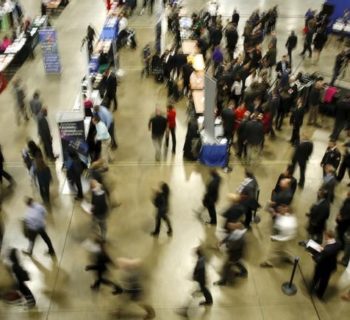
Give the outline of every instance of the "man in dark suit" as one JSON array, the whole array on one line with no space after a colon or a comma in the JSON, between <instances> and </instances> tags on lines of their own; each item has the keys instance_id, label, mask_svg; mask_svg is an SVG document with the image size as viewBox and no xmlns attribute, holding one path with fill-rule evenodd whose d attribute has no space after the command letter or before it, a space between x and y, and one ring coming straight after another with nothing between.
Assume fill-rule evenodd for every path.
<instances>
[{"instance_id":1,"label":"man in dark suit","mask_svg":"<svg viewBox=\"0 0 350 320\"><path fill-rule=\"evenodd\" d=\"M262 121L262 115L260 114L254 114L251 120L247 122L246 127L246 136L247 154L248 152L247 159L248 163L252 160L258 160L256 159L252 159L255 155L253 157L253 153L256 153L258 157L259 155L262 150L264 142L264 129Z\"/></svg>"},{"instance_id":2,"label":"man in dark suit","mask_svg":"<svg viewBox=\"0 0 350 320\"><path fill-rule=\"evenodd\" d=\"M294 173L295 169L297 163L299 166L300 173L300 177L298 185L300 188L304 188L306 166L309 159L313 151L313 142L308 139L306 135L303 135L302 139L300 143L295 149L292 159L292 170Z\"/></svg>"},{"instance_id":3,"label":"man in dark suit","mask_svg":"<svg viewBox=\"0 0 350 320\"><path fill-rule=\"evenodd\" d=\"M52 145L52 137L49 125L47 119L47 108L43 108L39 114L38 115L38 123L37 121L38 127L38 133L42 142L44 146L44 150L47 157L49 159L54 162L58 157L54 155Z\"/></svg>"},{"instance_id":4,"label":"man in dark suit","mask_svg":"<svg viewBox=\"0 0 350 320\"><path fill-rule=\"evenodd\" d=\"M316 263L314 271L314 275L311 284L310 288L312 292L315 292L318 298L322 299L326 290L331 276L334 271L336 271L337 265L337 256L340 250L341 246L336 240L333 231L326 231L324 235L325 240L325 244L322 251L314 256L314 259Z\"/></svg>"},{"instance_id":5,"label":"man in dark suit","mask_svg":"<svg viewBox=\"0 0 350 320\"><path fill-rule=\"evenodd\" d=\"M210 221L208 223L212 225L216 225L217 223L216 210L215 205L218 199L219 195L219 189L221 181L221 178L215 169L214 171L214 169L210 171L211 179L207 186L205 195L204 196L203 201L203 205L208 211L210 217Z\"/></svg>"},{"instance_id":6,"label":"man in dark suit","mask_svg":"<svg viewBox=\"0 0 350 320\"><path fill-rule=\"evenodd\" d=\"M289 58L290 65L292 65L292 51L296 48L297 44L297 36L296 36L294 31L291 31L291 34L289 36L285 45L287 49Z\"/></svg>"},{"instance_id":7,"label":"man in dark suit","mask_svg":"<svg viewBox=\"0 0 350 320\"><path fill-rule=\"evenodd\" d=\"M276 66L276 70L278 78L280 78L284 75L292 73L291 72L291 67L289 62L288 59L287 55L283 55L282 58L282 60L277 63Z\"/></svg>"},{"instance_id":8,"label":"man in dark suit","mask_svg":"<svg viewBox=\"0 0 350 320\"><path fill-rule=\"evenodd\" d=\"M107 108L110 108L110 105L113 100L113 102L114 106L113 111L117 110L118 106L117 95L117 80L116 76L113 71L109 68L106 72L106 91L105 96L107 100L106 103Z\"/></svg>"},{"instance_id":9,"label":"man in dark suit","mask_svg":"<svg viewBox=\"0 0 350 320\"><path fill-rule=\"evenodd\" d=\"M221 114L222 121L224 130L224 136L227 140L227 163L226 163L223 171L228 172L232 171L232 169L229 165L230 154L231 146L233 142L233 134L235 122L235 118L234 107L233 103L231 103L225 108L224 108Z\"/></svg>"},{"instance_id":10,"label":"man in dark suit","mask_svg":"<svg viewBox=\"0 0 350 320\"><path fill-rule=\"evenodd\" d=\"M297 101L297 105L295 109L292 112L291 118L290 119L290 123L293 127L292 136L290 140L291 145L298 145L300 141L300 129L303 123L304 113L304 107L303 98L299 97Z\"/></svg>"},{"instance_id":11,"label":"man in dark suit","mask_svg":"<svg viewBox=\"0 0 350 320\"><path fill-rule=\"evenodd\" d=\"M317 202L311 206L310 211L307 215L309 217L309 221L307 229L310 237L312 239L320 244L322 243L324 230L325 231L327 219L329 218L330 212L330 205L327 192L323 189L319 189L317 196Z\"/></svg>"},{"instance_id":12,"label":"man in dark suit","mask_svg":"<svg viewBox=\"0 0 350 320\"><path fill-rule=\"evenodd\" d=\"M349 127L350 113L350 94L347 95L347 96L336 103L336 108L335 119L332 133L330 137L333 140L337 140L340 134L343 129Z\"/></svg>"},{"instance_id":13,"label":"man in dark suit","mask_svg":"<svg viewBox=\"0 0 350 320\"><path fill-rule=\"evenodd\" d=\"M225 33L226 41L226 45L229 56L230 62L234 57L234 51L235 51L239 36L235 25L233 23L229 23L226 29Z\"/></svg>"},{"instance_id":14,"label":"man in dark suit","mask_svg":"<svg viewBox=\"0 0 350 320\"><path fill-rule=\"evenodd\" d=\"M320 164L323 169L323 170L325 176L325 169L326 165L331 165L336 171L338 167L341 159L341 154L338 148L337 149L336 141L332 140L330 140L328 144L328 146L322 159L321 164Z\"/></svg>"}]
</instances>

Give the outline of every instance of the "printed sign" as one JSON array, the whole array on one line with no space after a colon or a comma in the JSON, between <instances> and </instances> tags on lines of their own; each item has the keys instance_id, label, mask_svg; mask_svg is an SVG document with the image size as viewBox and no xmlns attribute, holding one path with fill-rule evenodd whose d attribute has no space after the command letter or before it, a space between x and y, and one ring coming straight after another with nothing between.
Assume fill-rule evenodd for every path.
<instances>
[{"instance_id":1,"label":"printed sign","mask_svg":"<svg viewBox=\"0 0 350 320\"><path fill-rule=\"evenodd\" d=\"M58 50L57 39L57 34L55 29L51 28L47 28L39 30L39 39L42 47L44 64L45 69L46 73L61 73L61 67Z\"/></svg>"}]
</instances>

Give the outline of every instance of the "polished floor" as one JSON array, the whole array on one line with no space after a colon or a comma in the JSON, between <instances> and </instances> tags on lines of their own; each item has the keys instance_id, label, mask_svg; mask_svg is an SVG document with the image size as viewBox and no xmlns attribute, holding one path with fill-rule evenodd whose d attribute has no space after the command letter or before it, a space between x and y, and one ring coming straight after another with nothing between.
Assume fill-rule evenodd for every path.
<instances>
[{"instance_id":1,"label":"polished floor","mask_svg":"<svg viewBox=\"0 0 350 320\"><path fill-rule=\"evenodd\" d=\"M155 308L157 320L182 319L177 313L190 300L194 285L190 278L194 263L193 248L202 243L210 260L208 267L208 283L214 299L214 305L206 310L198 307L199 297L190 302L189 316L194 319L286 320L349 319L350 304L339 300L341 290L336 286L344 268L340 266L332 279L323 303L310 297L306 288L313 271L313 260L296 244L293 248L295 255L302 257L295 281L299 292L291 298L281 293L281 284L289 279L291 271L290 265L272 269L261 269L259 265L269 247L270 218L262 209L260 213L262 220L247 236L248 244L246 262L249 274L247 279L237 280L233 287L219 288L210 284L218 279L224 255L215 249L216 238L220 236L220 229L207 228L195 218L192 210L199 207L208 176L208 169L196 163L185 163L181 157L186 125L186 104L184 100L177 105L177 133L178 145L176 155L166 154L160 163L155 163L153 146L147 127L148 119L157 104L166 106L166 90L149 79L141 80L141 47L154 40L154 17L134 15L128 23L136 30L139 49L135 52L125 48L121 55L121 66L125 73L118 88L119 108L115 114L116 128L119 146L107 176L107 182L112 191L112 201L123 203L120 207L111 210L108 226L108 250L112 257L136 257L144 259L146 290L144 299ZM45 244L38 238L33 258L22 256L23 263L32 276L28 284L37 298L37 307L28 311L25 307L6 305L0 301L0 320L113 319L113 311L120 305L125 305L125 298L111 295L109 289L103 288L97 293L91 291L92 275L83 270L89 259L89 254L84 244L90 236L90 219L71 196L62 194L64 182L59 161L51 168L55 174L53 190L53 207L48 219L48 232L56 249L58 261L55 265L45 254ZM48 106L55 150L60 150L55 118L58 111L70 110L78 93L80 81L86 70L85 55L79 48L88 22L100 30L105 18L105 9L102 0L71 0L69 6L52 22L58 31L58 40L63 70L61 76L47 76L44 72L40 48L35 51L36 59L25 63L16 76L23 78L29 96L38 88L41 92L44 104ZM12 93L9 87L0 97L0 140L7 163L7 169L14 177L17 183L14 192L6 197L2 210L6 226L3 255L8 247L25 248L27 243L21 232L21 221L25 208L23 197L30 194L39 200L38 192L31 186L29 177L22 163L21 151L28 136L38 140L36 127L33 119L26 125L16 126ZM220 1L222 15L229 15L236 6L241 14L240 29L253 8L267 9L278 3L280 15L277 26L279 56L283 53L284 44L290 30L297 30L299 38L298 50L302 45L303 16L308 7L318 8L322 1L300 0L287 1L267 0ZM319 164L327 143L332 121L325 118L321 129L309 128L315 147L307 172L306 183L303 191L298 190L292 208L298 217L299 229L298 239L305 239L305 214L316 197L316 191L321 183L322 173ZM253 168L261 187L261 203L265 204L278 176L288 164L292 151L287 141L292 132L286 121L283 130L274 141L268 139L261 162ZM158 241L149 236L154 224L154 210L151 202L152 190L162 180L168 182L171 189L171 217L175 234L169 239L163 229ZM341 45L334 39L330 39L318 64L295 55L295 66L300 70L318 71L328 79L331 74L335 56ZM226 194L235 190L243 178L244 167L233 157L233 171L229 174L221 173L223 181L218 209L220 213L227 206ZM338 209L347 192L348 177L338 186L329 226L333 226ZM27 13L32 17L39 13L40 0L22 1ZM1 264L0 275L0 291L12 284L5 268ZM135 306L126 306L133 310L128 319L141 319L144 311ZM186 0L189 10L201 8L206 2L199 0ZM121 280L122 274L117 269L111 271L111 277ZM340 84L350 87L349 72Z\"/></svg>"}]
</instances>

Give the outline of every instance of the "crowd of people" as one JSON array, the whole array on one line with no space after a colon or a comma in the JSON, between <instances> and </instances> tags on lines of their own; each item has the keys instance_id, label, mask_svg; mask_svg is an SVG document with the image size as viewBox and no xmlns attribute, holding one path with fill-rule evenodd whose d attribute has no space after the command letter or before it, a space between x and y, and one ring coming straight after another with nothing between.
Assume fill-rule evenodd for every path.
<instances>
[{"instance_id":1,"label":"crowd of people","mask_svg":"<svg viewBox=\"0 0 350 320\"><path fill-rule=\"evenodd\" d=\"M305 75L292 73L293 51L297 48L298 37L292 30L285 44L285 52L278 54L276 26L278 19L278 8L274 7L264 13L256 9L245 22L243 35L239 35L240 13L235 9L226 26L217 11L192 13L192 40L196 40L196 45L206 64L206 70L216 79L217 89L215 116L222 120L223 134L228 143L228 156L231 148L244 165L258 163L267 138L275 139L281 130L287 131L285 121L287 117L292 128L290 143L294 149L289 165L279 176L264 210L271 214L271 245L260 267L271 268L294 261L293 246L297 241L298 217L293 211L292 206L297 188L303 189L305 185L305 172L314 147L309 131L313 127L321 127L323 123L319 108L327 96L332 94L331 102L336 106L334 125L327 148L320 162L323 171L322 182L307 215L307 237L319 245L319 252L313 254L315 262L314 274L309 286L310 292L323 300L330 278L336 269L341 250L341 264L348 267L350 258L350 192L346 197L335 220L336 230L327 229L338 183L343 180L346 171L350 174L350 142L345 141L343 155L339 149L337 142L342 131L350 128L350 95L332 89L338 77L347 65L350 55L349 49L344 49L336 56L332 79L328 84L321 75L316 74L309 78L311 85L305 90ZM118 108L117 92L118 80L111 66L104 71L101 90L102 102L96 106L88 96L84 96L84 113L93 119L88 136L90 163L89 169L73 148L68 150L65 166L68 181L76 193L75 198L91 214L96 248L92 254L92 263L86 266L85 271L94 271L96 278L90 289L96 290L103 284L112 287L112 294L126 294L145 310L147 320L155 317L155 310L143 301L141 273L142 260L119 258L115 263L109 255L105 245L108 238L108 215L114 201L104 181L118 144L115 135L114 111ZM143 51L144 75L155 74L157 81L167 83L169 100L165 114L159 105L147 123L155 150L155 161L161 162L164 141L166 155L171 141L171 154L176 154L179 144L176 138L176 102L182 97L189 98L188 128L183 150L185 160L198 160L199 131L191 89L191 77L195 72L192 60L182 52L179 11L176 1L169 1L168 27L174 38L173 45L161 55L148 46ZM26 209L23 222L23 232L29 243L23 253L31 257L38 234L43 239L53 260L57 259L55 247L46 231L46 216L51 207L50 187L53 178L47 161L54 162L58 157L53 150L51 130L47 117L48 108L43 104L39 91L34 92L27 109L26 90L18 77L13 83L17 124L26 123L31 119L35 122L43 149L33 140L28 140L21 154L34 186L38 187L43 205L29 196L25 199ZM248 269L243 261L247 248L245 239L253 224L259 222L258 209L263 210L259 200L260 189L258 180L247 166L244 179L236 191L228 195L229 203L223 214L225 236L218 240L218 247L225 247L226 256L219 279L213 285L224 286L233 284L236 277L248 278ZM308 51L310 59L315 51L314 63L318 63L321 53L327 42L328 15L310 10L305 14L303 57ZM17 290L8 294L8 300L24 299L28 308L37 304L34 295L25 283L31 276L22 266L17 249L10 249L9 261ZM168 214L171 191L167 181L162 181L154 192L152 202L155 208L155 226L150 236L159 237L162 220L166 223L168 237L176 235ZM195 211L197 217L203 222L203 213L207 210L210 220L204 222L214 228L218 223L216 207L223 178L217 170L213 169L204 194L201 208ZM207 258L203 246L195 249L196 260L193 277L204 297L201 306L211 306L214 301L206 279ZM127 272L126 287L120 285L106 276L109 267L114 265ZM5 160L0 147L0 181L2 187L4 178L8 181L10 190L15 188L15 181L4 168ZM93 52L95 32L90 25L83 43L87 43L89 55ZM88 178L90 186L89 197L85 196L82 184L83 176ZM152 14L154 0L144 1L143 8L149 7ZM6 227L0 218L0 245ZM232 171L229 156L223 172ZM307 112L309 130L305 130L304 118ZM241 36L244 40L242 51L238 46ZM350 301L350 291L341 297ZM298 165L300 178L293 177ZM91 199L89 208L85 204L85 198ZM308 247L308 241L300 241L301 245ZM135 9L134 2L130 1L131 8ZM198 143L194 149L193 139ZM187 316L187 308L182 315ZM111 4L107 1L107 10Z\"/></svg>"}]
</instances>

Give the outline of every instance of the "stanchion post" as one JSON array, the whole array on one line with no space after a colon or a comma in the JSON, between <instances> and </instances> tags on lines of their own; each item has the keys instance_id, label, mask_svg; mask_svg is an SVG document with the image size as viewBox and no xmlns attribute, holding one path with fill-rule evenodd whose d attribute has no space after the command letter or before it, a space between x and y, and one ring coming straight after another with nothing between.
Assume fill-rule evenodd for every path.
<instances>
[{"instance_id":1,"label":"stanchion post","mask_svg":"<svg viewBox=\"0 0 350 320\"><path fill-rule=\"evenodd\" d=\"M298 264L300 259L299 257L295 257L294 262L293 268L290 280L289 282L286 282L282 284L282 289L283 293L289 296L294 295L297 293L297 288L295 284L293 282L296 270Z\"/></svg>"}]
</instances>

